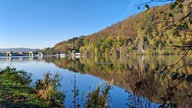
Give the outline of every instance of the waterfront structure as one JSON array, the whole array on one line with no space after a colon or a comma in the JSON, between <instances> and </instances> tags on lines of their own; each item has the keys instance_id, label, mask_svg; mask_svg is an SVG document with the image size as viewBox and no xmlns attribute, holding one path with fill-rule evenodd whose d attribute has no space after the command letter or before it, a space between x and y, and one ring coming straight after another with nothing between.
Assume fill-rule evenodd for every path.
<instances>
[{"instance_id":1,"label":"waterfront structure","mask_svg":"<svg viewBox=\"0 0 192 108\"><path fill-rule=\"evenodd\" d=\"M4 55L8 56L12 56L12 52L8 52L10 51L4 53L6 54Z\"/></svg>"},{"instance_id":2,"label":"waterfront structure","mask_svg":"<svg viewBox=\"0 0 192 108\"><path fill-rule=\"evenodd\" d=\"M34 55L35 54L31 51L27 54L29 54L29 57L33 57Z\"/></svg>"}]
</instances>

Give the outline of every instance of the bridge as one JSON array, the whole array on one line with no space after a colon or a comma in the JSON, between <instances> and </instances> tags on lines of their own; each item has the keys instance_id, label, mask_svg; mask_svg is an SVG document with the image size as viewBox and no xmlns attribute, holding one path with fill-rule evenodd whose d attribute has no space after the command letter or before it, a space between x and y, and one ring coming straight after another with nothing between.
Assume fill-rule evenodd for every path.
<instances>
[{"instance_id":1,"label":"bridge","mask_svg":"<svg viewBox=\"0 0 192 108\"><path fill-rule=\"evenodd\" d=\"M25 52L14 52L8 51L3 54L2 52L2 56L10 56L8 57L13 56L27 56L31 57L36 56L40 57L43 56L43 52L31 52L33 51Z\"/></svg>"}]
</instances>

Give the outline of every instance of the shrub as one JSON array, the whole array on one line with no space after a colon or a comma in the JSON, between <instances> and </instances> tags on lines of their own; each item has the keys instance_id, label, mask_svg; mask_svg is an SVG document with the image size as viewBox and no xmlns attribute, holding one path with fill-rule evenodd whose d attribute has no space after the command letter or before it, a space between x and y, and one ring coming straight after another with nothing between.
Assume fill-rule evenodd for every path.
<instances>
[{"instance_id":1,"label":"shrub","mask_svg":"<svg viewBox=\"0 0 192 108\"><path fill-rule=\"evenodd\" d=\"M109 84L106 84L104 87L104 89L101 89L100 85L98 88L97 86L97 89L89 93L87 97L86 104L86 108L108 108L109 106L108 104L107 106L108 96L109 98L108 94L109 96L109 91L111 87Z\"/></svg>"},{"instance_id":2,"label":"shrub","mask_svg":"<svg viewBox=\"0 0 192 108\"><path fill-rule=\"evenodd\" d=\"M28 73L22 70L18 70L15 68L6 67L5 69L0 72L0 76L3 78L5 78L17 83L19 83L23 85L29 85L32 80L31 79L31 74Z\"/></svg>"}]
</instances>

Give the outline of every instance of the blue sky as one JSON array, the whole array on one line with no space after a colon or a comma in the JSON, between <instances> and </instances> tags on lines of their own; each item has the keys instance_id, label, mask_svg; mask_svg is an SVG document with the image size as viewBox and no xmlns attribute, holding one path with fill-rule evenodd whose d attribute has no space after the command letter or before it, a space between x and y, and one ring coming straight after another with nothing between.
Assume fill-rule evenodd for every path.
<instances>
[{"instance_id":1,"label":"blue sky","mask_svg":"<svg viewBox=\"0 0 192 108\"><path fill-rule=\"evenodd\" d=\"M129 16L140 12L137 7L141 0L0 0L0 48L16 48L20 47L31 48L40 48L53 47L55 44L64 40L67 40L73 37L77 37L83 35L88 35L99 31L128 17ZM160 5L163 3L154 3L150 5ZM148 1L147 0L143 0L142 2Z\"/></svg>"}]
</instances>

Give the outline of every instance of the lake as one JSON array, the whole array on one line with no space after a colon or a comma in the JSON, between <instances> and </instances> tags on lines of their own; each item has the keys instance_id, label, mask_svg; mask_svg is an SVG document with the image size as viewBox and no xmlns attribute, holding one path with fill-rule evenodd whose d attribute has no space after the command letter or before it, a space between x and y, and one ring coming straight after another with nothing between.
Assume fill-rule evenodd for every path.
<instances>
[{"instance_id":1,"label":"lake","mask_svg":"<svg viewBox=\"0 0 192 108\"><path fill-rule=\"evenodd\" d=\"M120 57L114 56L96 57L98 56L88 57L74 58L68 57L64 58L56 57L16 57L0 57L0 68L4 68L7 66L14 67L20 70L24 70L32 74L33 83L39 79L42 79L46 72L49 72L53 74L59 73L62 78L61 82L60 82L62 86L58 89L63 91L66 96L64 104L67 108L72 108L78 105L83 108L84 107L87 94L99 86L104 86L106 82L111 84L111 88L109 94L108 104L113 108L122 108L137 107L144 108L142 107L151 108L157 108L161 106L166 107L166 106L181 107L192 107L192 92L191 87L192 77L189 76L192 74L192 64L191 57L185 57L181 60L180 60L182 56L136 56ZM74 96L74 89L78 90L78 95Z\"/></svg>"}]
</instances>

